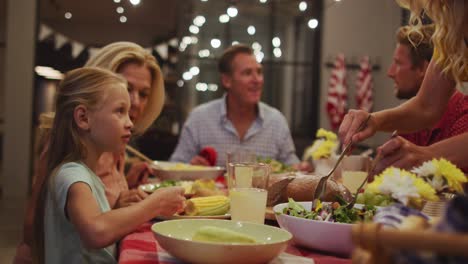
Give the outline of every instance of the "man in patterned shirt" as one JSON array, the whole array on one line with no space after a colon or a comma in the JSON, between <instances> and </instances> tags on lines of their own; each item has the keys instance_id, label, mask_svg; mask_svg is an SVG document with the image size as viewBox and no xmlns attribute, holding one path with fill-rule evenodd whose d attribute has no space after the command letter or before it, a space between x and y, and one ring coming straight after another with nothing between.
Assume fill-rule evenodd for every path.
<instances>
[{"instance_id":1,"label":"man in patterned shirt","mask_svg":"<svg viewBox=\"0 0 468 264\"><path fill-rule=\"evenodd\" d=\"M208 160L198 154L206 147L213 147L217 153L217 166L225 166L226 160L226 153L243 150L254 153L259 157L272 158L289 165L300 164L295 152L295 148L286 119L278 110L260 101L264 82L262 67L257 61L251 48L245 45L235 45L225 50L217 66L221 74L221 82L226 92L223 97L201 105L193 109L184 125L178 144L170 159L172 161L183 162L201 165L209 165Z\"/></svg>"},{"instance_id":2,"label":"man in patterned shirt","mask_svg":"<svg viewBox=\"0 0 468 264\"><path fill-rule=\"evenodd\" d=\"M425 129L415 133L408 134L404 134L385 143L379 150L383 156L381 161L376 168L376 172L380 171L389 166L393 166L402 168L409 169L435 157L441 157L437 150L437 145L432 145L438 142L443 144L443 140L466 132L468 131L468 97L457 90L451 98L444 114L437 124L432 129ZM416 95L421 85L433 53L433 46L431 42L431 37L434 31L433 25L426 25L421 28L422 35L410 31L409 26L401 27L397 32L397 45L394 52L393 61L386 74L395 81L395 96L400 99L409 99ZM464 168L465 173L468 172L468 168Z\"/></svg>"}]
</instances>

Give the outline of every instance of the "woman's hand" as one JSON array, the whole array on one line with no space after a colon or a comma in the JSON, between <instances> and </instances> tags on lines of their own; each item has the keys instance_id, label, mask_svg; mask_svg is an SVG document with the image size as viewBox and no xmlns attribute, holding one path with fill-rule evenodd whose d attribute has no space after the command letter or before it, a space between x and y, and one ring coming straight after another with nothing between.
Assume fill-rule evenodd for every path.
<instances>
[{"instance_id":1,"label":"woman's hand","mask_svg":"<svg viewBox=\"0 0 468 264\"><path fill-rule=\"evenodd\" d=\"M186 200L184 195L185 191L183 187L164 187L166 188L161 188L157 190L147 198L154 201L154 203L157 207L155 211L156 215L161 216L171 216L177 213L183 212L185 208L185 200Z\"/></svg>"},{"instance_id":2,"label":"woman's hand","mask_svg":"<svg viewBox=\"0 0 468 264\"><path fill-rule=\"evenodd\" d=\"M375 134L377 130L377 125L374 114L367 122L367 125L362 131L358 132L357 131L361 124L366 121L370 113L362 110L350 110L345 116L340 126L339 131L339 135L344 145L348 144L351 141L355 142L359 142L368 138Z\"/></svg>"},{"instance_id":3,"label":"woman's hand","mask_svg":"<svg viewBox=\"0 0 468 264\"><path fill-rule=\"evenodd\" d=\"M138 188L137 189L133 189L126 191L122 191L119 196L114 207L114 209L119 208L126 207L138 202L139 202L144 199L149 195L144 192L144 191Z\"/></svg>"},{"instance_id":4,"label":"woman's hand","mask_svg":"<svg viewBox=\"0 0 468 264\"><path fill-rule=\"evenodd\" d=\"M436 156L429 147L418 146L403 138L398 136L388 141L377 149L378 153L377 155L381 155L381 158L374 171L377 174L384 170L388 167L392 166L403 169L410 169L416 166L420 165L424 162L430 160Z\"/></svg>"}]
</instances>

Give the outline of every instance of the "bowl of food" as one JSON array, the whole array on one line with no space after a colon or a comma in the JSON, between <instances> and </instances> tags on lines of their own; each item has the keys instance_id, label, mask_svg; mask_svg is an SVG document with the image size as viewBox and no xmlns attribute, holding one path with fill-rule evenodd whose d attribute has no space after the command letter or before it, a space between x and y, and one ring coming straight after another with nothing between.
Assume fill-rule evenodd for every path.
<instances>
[{"instance_id":1,"label":"bowl of food","mask_svg":"<svg viewBox=\"0 0 468 264\"><path fill-rule=\"evenodd\" d=\"M214 179L220 175L224 174L225 168L216 166L211 167L209 166L192 165L183 163L176 162L154 161L152 167L155 172L156 176L160 177L163 180L189 180L193 181L197 179Z\"/></svg>"},{"instance_id":2,"label":"bowl of food","mask_svg":"<svg viewBox=\"0 0 468 264\"><path fill-rule=\"evenodd\" d=\"M154 235L159 244L169 253L175 257L185 262L192 263L204 263L202 264L219 263L227 264L234 263L266 263L278 256L281 252L285 250L287 243L293 236L287 231L279 228L270 226L245 222L238 222L226 220L202 219L185 219L179 220L166 221L153 224L152 229Z\"/></svg>"},{"instance_id":3,"label":"bowl of food","mask_svg":"<svg viewBox=\"0 0 468 264\"><path fill-rule=\"evenodd\" d=\"M325 251L339 255L348 256L352 252L353 246L351 238L351 228L353 222L363 220L371 220L377 208L360 205L355 205L354 209L348 209L344 206L341 206L337 203L322 203L318 206L318 210L311 210L312 202L297 202L290 200L289 202L276 205L273 209L277 220L280 227L290 232L293 236L293 241L298 244L305 247L317 250Z\"/></svg>"}]
</instances>

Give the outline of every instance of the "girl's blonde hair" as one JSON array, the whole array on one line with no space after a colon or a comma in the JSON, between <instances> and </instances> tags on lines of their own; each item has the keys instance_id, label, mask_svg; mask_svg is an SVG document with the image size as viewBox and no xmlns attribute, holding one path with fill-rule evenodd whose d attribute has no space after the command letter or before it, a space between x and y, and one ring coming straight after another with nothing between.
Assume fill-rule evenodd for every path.
<instances>
[{"instance_id":1,"label":"girl's blonde hair","mask_svg":"<svg viewBox=\"0 0 468 264\"><path fill-rule=\"evenodd\" d=\"M468 67L467 57L468 57L464 36L465 0L396 0L403 7L411 10L410 25L414 26L412 30L418 32L422 26L421 16L424 14L431 18L436 26L435 32L432 38L436 54L433 58L436 64L442 68L442 72L450 76L459 83L464 80L461 78L467 78L468 70L465 69Z\"/></svg>"},{"instance_id":2,"label":"girl's blonde hair","mask_svg":"<svg viewBox=\"0 0 468 264\"><path fill-rule=\"evenodd\" d=\"M150 71L152 77L151 90L149 95L148 102L140 118L134 122L134 133L139 134L143 133L154 121L159 115L163 107L165 96L163 76L161 70L153 56L139 45L131 42L115 42L104 47L93 57L89 59L85 66L92 66L105 68L118 73L123 67L129 63L134 63L146 66Z\"/></svg>"},{"instance_id":3,"label":"girl's blonde hair","mask_svg":"<svg viewBox=\"0 0 468 264\"><path fill-rule=\"evenodd\" d=\"M77 106L82 105L91 111L98 109L105 98L108 90L117 88L126 89L128 84L124 78L108 70L95 67L87 67L69 71L59 85L55 102L55 114L50 132L49 143L49 149L47 159L45 177L41 184L39 194L37 201L34 223L34 236L33 255L36 263L44 263L44 217L46 198L48 190L55 175L55 170L59 168L61 164L66 162L79 161L85 158L87 154L86 149L82 142L80 135L80 131L76 124L74 117L74 112Z\"/></svg>"}]
</instances>

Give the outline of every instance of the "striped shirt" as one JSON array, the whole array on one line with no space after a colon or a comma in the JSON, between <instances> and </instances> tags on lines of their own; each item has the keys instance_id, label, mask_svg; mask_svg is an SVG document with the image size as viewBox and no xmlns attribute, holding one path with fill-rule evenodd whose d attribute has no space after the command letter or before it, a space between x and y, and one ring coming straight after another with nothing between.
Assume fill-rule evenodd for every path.
<instances>
[{"instance_id":1,"label":"striped shirt","mask_svg":"<svg viewBox=\"0 0 468 264\"><path fill-rule=\"evenodd\" d=\"M226 94L223 97L201 105L193 109L184 125L178 144L170 159L172 161L189 163L194 156L198 155L202 148L209 146L213 147L217 152L217 166L225 166L226 160L226 153L242 150L253 152L259 157L268 158L272 158L289 165L300 162L295 153L295 148L286 119L278 110L261 102L258 103L258 115L255 121L251 125L243 139L240 139L236 130L231 121L227 118L226 101Z\"/></svg>"}]
</instances>

